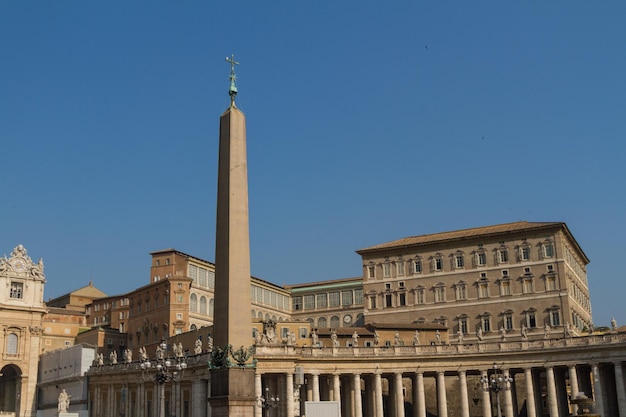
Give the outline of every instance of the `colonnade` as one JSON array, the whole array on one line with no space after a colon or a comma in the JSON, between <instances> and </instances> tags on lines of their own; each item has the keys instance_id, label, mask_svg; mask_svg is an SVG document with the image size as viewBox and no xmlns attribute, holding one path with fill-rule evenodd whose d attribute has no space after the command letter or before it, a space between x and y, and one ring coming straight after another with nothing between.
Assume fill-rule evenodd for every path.
<instances>
[{"instance_id":1,"label":"colonnade","mask_svg":"<svg viewBox=\"0 0 626 417\"><path fill-rule=\"evenodd\" d=\"M489 417L497 416L497 402L503 416L519 417L564 416L577 411L568 402L582 392L595 400L595 411L603 416L626 417L626 390L624 384L624 364L620 362L564 363L527 367L503 364L497 372L508 378L503 378L502 389L498 394L491 392L479 381L494 374L494 368L490 364L474 367L458 367L454 369L418 369L410 371L395 369L374 369L354 371L346 370L323 371L304 364L305 385L295 386L293 372L274 373L257 371L255 382L255 393L259 399L266 389L281 400L273 407L263 411L259 406L255 411L255 417L294 417L304 414L304 401L336 401L340 403L342 417L424 417L428 414L443 417L453 416L472 417L478 415Z\"/></svg>"}]
</instances>

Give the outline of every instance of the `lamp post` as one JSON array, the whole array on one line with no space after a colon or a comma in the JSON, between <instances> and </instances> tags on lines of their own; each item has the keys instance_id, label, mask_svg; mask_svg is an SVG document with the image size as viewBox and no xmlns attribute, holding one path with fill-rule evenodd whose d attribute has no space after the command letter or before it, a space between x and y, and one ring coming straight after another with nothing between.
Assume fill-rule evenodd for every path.
<instances>
[{"instance_id":1,"label":"lamp post","mask_svg":"<svg viewBox=\"0 0 626 417\"><path fill-rule=\"evenodd\" d=\"M495 394L496 398L497 416L502 417L501 411L500 400L500 395L499 397L501 391L510 389L509 384L514 381L510 376L502 374L501 370L499 370L497 365L494 361L493 368L493 372L490 377L486 376L480 379L484 390Z\"/></svg>"},{"instance_id":2,"label":"lamp post","mask_svg":"<svg viewBox=\"0 0 626 417\"><path fill-rule=\"evenodd\" d=\"M268 417L269 409L277 406L280 400L278 396L271 396L269 392L269 387L265 387L265 391L264 396L259 397L259 405L262 409L263 415L264 417Z\"/></svg>"},{"instance_id":3,"label":"lamp post","mask_svg":"<svg viewBox=\"0 0 626 417\"><path fill-rule=\"evenodd\" d=\"M167 356L168 345L163 339L156 349L156 357L153 362L148 359L142 361L140 366L142 370L142 376L145 381L153 380L157 382L159 386L159 417L165 417L165 383L179 380L187 366L186 361L182 352L176 352L175 358L170 359Z\"/></svg>"}]
</instances>

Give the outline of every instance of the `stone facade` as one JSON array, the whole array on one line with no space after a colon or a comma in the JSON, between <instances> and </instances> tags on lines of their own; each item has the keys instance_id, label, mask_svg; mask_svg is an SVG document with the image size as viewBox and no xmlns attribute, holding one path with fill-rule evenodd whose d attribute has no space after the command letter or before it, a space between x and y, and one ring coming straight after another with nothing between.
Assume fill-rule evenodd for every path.
<instances>
[{"instance_id":1,"label":"stone facade","mask_svg":"<svg viewBox=\"0 0 626 417\"><path fill-rule=\"evenodd\" d=\"M43 260L34 264L23 245L18 245L11 253L9 257L0 258L0 315L2 319L0 338L0 413L7 415L33 417L36 412L35 398L36 394L38 356L40 352L43 331L42 319L46 311L43 296L45 281Z\"/></svg>"}]
</instances>

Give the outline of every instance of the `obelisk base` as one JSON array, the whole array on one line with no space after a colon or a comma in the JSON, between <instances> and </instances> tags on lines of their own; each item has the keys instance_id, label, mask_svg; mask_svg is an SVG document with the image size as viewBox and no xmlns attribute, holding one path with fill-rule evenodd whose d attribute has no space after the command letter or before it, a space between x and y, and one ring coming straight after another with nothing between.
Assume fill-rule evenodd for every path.
<instances>
[{"instance_id":1,"label":"obelisk base","mask_svg":"<svg viewBox=\"0 0 626 417\"><path fill-rule=\"evenodd\" d=\"M221 368L211 370L211 395L209 399L212 417L254 417L254 409L256 402L254 390L254 382L255 370L252 368Z\"/></svg>"}]
</instances>

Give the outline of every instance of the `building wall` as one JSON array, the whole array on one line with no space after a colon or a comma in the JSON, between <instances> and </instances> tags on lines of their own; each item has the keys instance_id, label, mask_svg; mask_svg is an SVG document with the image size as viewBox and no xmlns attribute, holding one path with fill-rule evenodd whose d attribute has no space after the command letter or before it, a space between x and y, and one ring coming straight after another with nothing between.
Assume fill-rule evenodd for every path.
<instances>
[{"instance_id":1,"label":"building wall","mask_svg":"<svg viewBox=\"0 0 626 417\"><path fill-rule=\"evenodd\" d=\"M46 311L43 296L45 280L42 260L34 264L22 245L18 245L11 253L10 257L0 258L0 315L2 319L0 335L0 393L0 412L30 417L35 415L35 403L38 355L41 349L42 327L42 318Z\"/></svg>"},{"instance_id":2,"label":"building wall","mask_svg":"<svg viewBox=\"0 0 626 417\"><path fill-rule=\"evenodd\" d=\"M447 325L453 334L457 334L462 326L465 334L475 338L480 327L487 339L501 337L500 329L504 327L508 334L519 334L523 325L532 333L542 333L545 325L557 328L560 333L568 323L574 324L574 331L581 332L592 324L585 268L586 258L563 224L559 223L544 227L519 228L508 233L476 233L452 239L440 239L440 235L421 237L419 243L409 244L404 240L360 251L363 263L363 286L365 302L365 321L388 322L437 322Z\"/></svg>"}]
</instances>

